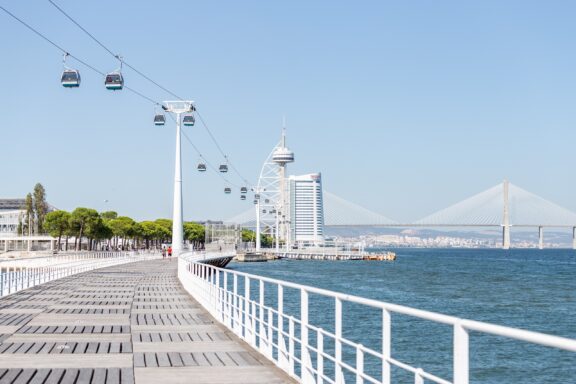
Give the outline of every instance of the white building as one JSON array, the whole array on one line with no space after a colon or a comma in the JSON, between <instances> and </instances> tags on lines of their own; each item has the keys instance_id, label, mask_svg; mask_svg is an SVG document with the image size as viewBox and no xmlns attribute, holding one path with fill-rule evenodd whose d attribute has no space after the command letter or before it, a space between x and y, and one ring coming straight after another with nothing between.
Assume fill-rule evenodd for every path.
<instances>
[{"instance_id":1,"label":"white building","mask_svg":"<svg viewBox=\"0 0 576 384\"><path fill-rule=\"evenodd\" d=\"M324 218L321 173L314 173L300 176L290 176L288 179L288 185L290 201L290 236L291 244L302 246L318 245L324 242Z\"/></svg>"},{"instance_id":2,"label":"white building","mask_svg":"<svg viewBox=\"0 0 576 384\"><path fill-rule=\"evenodd\" d=\"M12 236L16 235L21 216L25 214L26 211L23 208L25 201L24 199L0 199L0 236Z\"/></svg>"}]
</instances>

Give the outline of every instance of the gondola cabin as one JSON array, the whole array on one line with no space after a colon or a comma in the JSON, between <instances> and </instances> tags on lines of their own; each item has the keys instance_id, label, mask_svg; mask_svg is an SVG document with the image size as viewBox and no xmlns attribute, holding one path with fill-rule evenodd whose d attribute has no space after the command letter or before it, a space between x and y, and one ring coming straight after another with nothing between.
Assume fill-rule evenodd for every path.
<instances>
[{"instance_id":1,"label":"gondola cabin","mask_svg":"<svg viewBox=\"0 0 576 384\"><path fill-rule=\"evenodd\" d=\"M199 163L197 166L197 170L200 172L205 172L207 170L206 166L207 165L203 163Z\"/></svg>"},{"instance_id":2,"label":"gondola cabin","mask_svg":"<svg viewBox=\"0 0 576 384\"><path fill-rule=\"evenodd\" d=\"M242 194L246 194L247 192L247 188L245 187L241 187L240 191Z\"/></svg>"},{"instance_id":3,"label":"gondola cabin","mask_svg":"<svg viewBox=\"0 0 576 384\"><path fill-rule=\"evenodd\" d=\"M230 194L231 192L231 188L227 187L224 189L225 194Z\"/></svg>"},{"instance_id":4,"label":"gondola cabin","mask_svg":"<svg viewBox=\"0 0 576 384\"><path fill-rule=\"evenodd\" d=\"M105 81L105 85L108 90L119 90L123 89L124 84L124 80L122 74L119 72L113 72L108 74L107 75Z\"/></svg>"},{"instance_id":5,"label":"gondola cabin","mask_svg":"<svg viewBox=\"0 0 576 384\"><path fill-rule=\"evenodd\" d=\"M154 118L154 124L157 126L161 126L165 125L165 120L166 122L165 115L161 114L156 114Z\"/></svg>"},{"instance_id":6,"label":"gondola cabin","mask_svg":"<svg viewBox=\"0 0 576 384\"><path fill-rule=\"evenodd\" d=\"M224 173L228 172L228 166L225 164L221 164L219 167L219 171L222 173Z\"/></svg>"},{"instance_id":7,"label":"gondola cabin","mask_svg":"<svg viewBox=\"0 0 576 384\"><path fill-rule=\"evenodd\" d=\"M66 69L62 74L61 80L61 84L65 87L68 88L79 87L80 85L81 79L80 74L78 70L68 69Z\"/></svg>"},{"instance_id":8,"label":"gondola cabin","mask_svg":"<svg viewBox=\"0 0 576 384\"><path fill-rule=\"evenodd\" d=\"M186 126L192 126L195 124L195 120L194 116L190 115L185 115L183 119L183 125Z\"/></svg>"},{"instance_id":9,"label":"gondola cabin","mask_svg":"<svg viewBox=\"0 0 576 384\"><path fill-rule=\"evenodd\" d=\"M246 200L246 195L241 195L240 198L242 200Z\"/></svg>"}]
</instances>

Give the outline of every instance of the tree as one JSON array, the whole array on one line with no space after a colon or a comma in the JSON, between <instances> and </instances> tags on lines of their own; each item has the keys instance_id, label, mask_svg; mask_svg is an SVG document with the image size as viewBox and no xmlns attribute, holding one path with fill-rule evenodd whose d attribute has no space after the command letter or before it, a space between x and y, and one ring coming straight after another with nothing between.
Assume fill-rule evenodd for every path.
<instances>
[{"instance_id":1,"label":"tree","mask_svg":"<svg viewBox=\"0 0 576 384\"><path fill-rule=\"evenodd\" d=\"M155 223L159 225L163 228L165 229L165 237L161 240L165 240L168 239L172 237L172 224L173 226L172 220L168 219L158 219L154 221L156 222Z\"/></svg>"},{"instance_id":2,"label":"tree","mask_svg":"<svg viewBox=\"0 0 576 384\"><path fill-rule=\"evenodd\" d=\"M118 216L117 212L113 211L105 211L107 212L102 212L100 215L103 220L108 221L114 219L116 219Z\"/></svg>"},{"instance_id":3,"label":"tree","mask_svg":"<svg viewBox=\"0 0 576 384\"><path fill-rule=\"evenodd\" d=\"M98 219L93 221L87 226L86 231L86 235L90 240L89 245L89 249L92 250L93 248L93 242L97 243L105 239L110 239L113 235L112 231L107 222L100 217Z\"/></svg>"},{"instance_id":4,"label":"tree","mask_svg":"<svg viewBox=\"0 0 576 384\"><path fill-rule=\"evenodd\" d=\"M111 229L113 234L118 238L122 238L122 244L124 247L126 238L133 236L133 228L135 224L136 224L134 220L125 216L121 216L111 220L107 223Z\"/></svg>"},{"instance_id":5,"label":"tree","mask_svg":"<svg viewBox=\"0 0 576 384\"><path fill-rule=\"evenodd\" d=\"M24 221L25 223L22 229L22 234L31 234L33 229L34 211L34 207L32 194L28 193L25 199L24 210L25 208L25 214Z\"/></svg>"},{"instance_id":6,"label":"tree","mask_svg":"<svg viewBox=\"0 0 576 384\"><path fill-rule=\"evenodd\" d=\"M204 225L198 223L192 222L184 222L184 235L185 239L189 241L193 244L194 248L202 248L205 242L205 229Z\"/></svg>"},{"instance_id":7,"label":"tree","mask_svg":"<svg viewBox=\"0 0 576 384\"><path fill-rule=\"evenodd\" d=\"M84 235L86 231L92 229L90 226L96 225L97 221L101 219L97 211L96 210L82 207L78 207L71 214L70 221L69 221L72 233L77 234L76 239L76 250L79 250L81 247L81 242Z\"/></svg>"},{"instance_id":8,"label":"tree","mask_svg":"<svg viewBox=\"0 0 576 384\"><path fill-rule=\"evenodd\" d=\"M54 237L58 237L58 245L57 249L60 250L61 246L61 238L64 233L69 230L71 213L61 210L51 212L47 213L44 222L43 227L50 235Z\"/></svg>"},{"instance_id":9,"label":"tree","mask_svg":"<svg viewBox=\"0 0 576 384\"><path fill-rule=\"evenodd\" d=\"M43 233L43 226L45 218L47 213L48 207L46 200L46 193L44 188L41 183L37 183L34 188L33 193L33 207L35 212L37 233Z\"/></svg>"}]
</instances>

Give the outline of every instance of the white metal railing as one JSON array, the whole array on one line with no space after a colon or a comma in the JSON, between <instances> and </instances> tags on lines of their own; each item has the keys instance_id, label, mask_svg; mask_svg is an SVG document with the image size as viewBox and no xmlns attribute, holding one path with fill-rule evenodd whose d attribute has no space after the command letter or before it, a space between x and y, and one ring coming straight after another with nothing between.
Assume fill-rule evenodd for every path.
<instances>
[{"instance_id":1,"label":"white metal railing","mask_svg":"<svg viewBox=\"0 0 576 384\"><path fill-rule=\"evenodd\" d=\"M441 384L469 384L469 332L473 331L555 348L576 352L576 340L470 320L364 298L279 280L219 268L200 262L202 256L179 258L178 276L185 289L209 311L216 319L294 378L304 383L326 383L343 384L346 377L354 377L357 384L368 383L391 383L391 367L396 367L413 374L414 384L423 384L425 380ZM451 326L453 330L453 375L452 382L393 358L391 353L392 337L391 314L399 314ZM380 311L381 339L382 350L375 350L343 337L343 303L353 303ZM330 332L309 322L309 297L314 294L334 301L334 313L325 315L334 317L334 332ZM298 290L300 305L298 317L285 313L285 289ZM378 359L381 368L377 374L366 372L365 361L367 357ZM343 359L343 347L354 349L355 359ZM325 369L328 364L334 368ZM327 348L328 341L332 347ZM264 288L272 286L272 290Z\"/></svg>"},{"instance_id":2,"label":"white metal railing","mask_svg":"<svg viewBox=\"0 0 576 384\"><path fill-rule=\"evenodd\" d=\"M0 262L0 297L4 296L50 281L75 274L105 267L139 261L160 258L160 254L156 252L145 252L132 251L128 252L90 252L70 253L63 255L8 260Z\"/></svg>"}]
</instances>

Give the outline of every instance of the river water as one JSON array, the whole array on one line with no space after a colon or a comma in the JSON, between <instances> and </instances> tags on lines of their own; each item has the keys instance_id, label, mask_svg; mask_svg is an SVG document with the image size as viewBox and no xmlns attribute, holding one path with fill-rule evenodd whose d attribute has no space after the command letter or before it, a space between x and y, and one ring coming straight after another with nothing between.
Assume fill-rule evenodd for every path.
<instances>
[{"instance_id":1,"label":"river water","mask_svg":"<svg viewBox=\"0 0 576 384\"><path fill-rule=\"evenodd\" d=\"M572 338L576 338L576 250L484 250L398 249L396 262L355 261L343 262L282 260L264 263L231 263L231 269L280 279L450 315ZM470 333L470 383L576 383L576 354L493 336ZM452 331L450 327L399 315L392 315L392 354L395 359L424 369L447 380L452 380ZM344 336L377 350L381 348L381 316L378 311L349 304L344 306ZM334 301L310 296L310 323L334 332ZM286 311L299 315L298 292L286 292ZM414 383L414 377L400 369L393 368L393 383ZM365 369L377 377L381 367L379 362L368 358ZM355 351L345 349L345 359L354 362ZM266 302L274 306L275 298L272 293ZM334 369L327 363L327 371ZM312 335L312 346L316 338Z\"/></svg>"}]
</instances>

